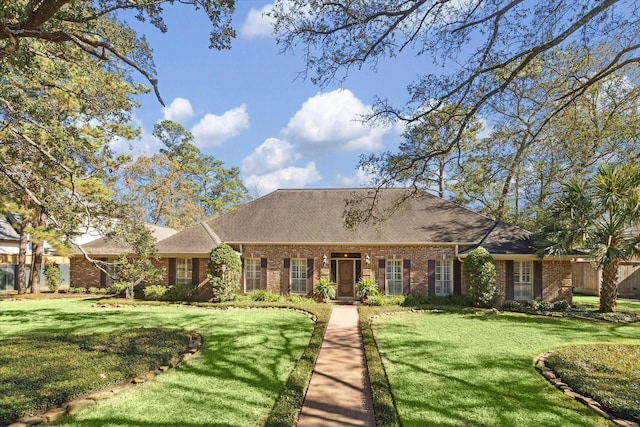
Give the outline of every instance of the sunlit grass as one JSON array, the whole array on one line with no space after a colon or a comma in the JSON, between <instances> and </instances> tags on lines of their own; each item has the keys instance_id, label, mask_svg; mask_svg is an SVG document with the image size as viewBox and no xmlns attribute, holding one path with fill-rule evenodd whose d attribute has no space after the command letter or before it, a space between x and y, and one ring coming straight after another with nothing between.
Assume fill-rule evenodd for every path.
<instances>
[{"instance_id":1,"label":"sunlit grass","mask_svg":"<svg viewBox=\"0 0 640 427\"><path fill-rule=\"evenodd\" d=\"M373 331L382 356L400 418L403 426L591 426L608 425L605 420L596 416L582 405L565 396L550 385L532 366L535 356L545 351L579 342L607 342L616 341L640 343L640 327L636 325L607 324L575 319L562 319L511 313L473 312L439 312L400 313L382 317L373 322Z\"/></svg>"},{"instance_id":2,"label":"sunlit grass","mask_svg":"<svg viewBox=\"0 0 640 427\"><path fill-rule=\"evenodd\" d=\"M599 307L599 297L595 296L587 295L573 295L573 304L579 307L584 308L597 310ZM618 298L617 303L617 309L620 311L628 311L633 312L640 313L640 300Z\"/></svg>"},{"instance_id":3,"label":"sunlit grass","mask_svg":"<svg viewBox=\"0 0 640 427\"><path fill-rule=\"evenodd\" d=\"M124 393L99 403L73 417L66 417L59 425L91 426L190 425L261 425L265 422L291 371L308 344L315 323L306 316L292 311L259 309L215 310L201 308L160 306L156 307L92 308L91 301L58 300L54 301L0 301L0 338L4 339L32 333L111 331L143 326L167 326L187 331L196 330L203 336L203 347L197 356L149 382L139 385Z\"/></svg>"}]
</instances>

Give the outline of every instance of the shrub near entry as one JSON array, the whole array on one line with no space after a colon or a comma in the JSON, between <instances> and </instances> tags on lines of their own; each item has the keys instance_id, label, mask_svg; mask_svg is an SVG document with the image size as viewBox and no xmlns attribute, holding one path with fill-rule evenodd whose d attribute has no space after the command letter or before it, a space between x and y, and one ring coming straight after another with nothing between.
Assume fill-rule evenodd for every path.
<instances>
[{"instance_id":1,"label":"shrub near entry","mask_svg":"<svg viewBox=\"0 0 640 427\"><path fill-rule=\"evenodd\" d=\"M482 247L478 247L469 253L465 259L463 265L463 274L468 287L468 292L472 300L474 305L481 307L498 307L500 300L500 295L497 289L497 277L495 264L493 259L487 250Z\"/></svg>"}]
</instances>

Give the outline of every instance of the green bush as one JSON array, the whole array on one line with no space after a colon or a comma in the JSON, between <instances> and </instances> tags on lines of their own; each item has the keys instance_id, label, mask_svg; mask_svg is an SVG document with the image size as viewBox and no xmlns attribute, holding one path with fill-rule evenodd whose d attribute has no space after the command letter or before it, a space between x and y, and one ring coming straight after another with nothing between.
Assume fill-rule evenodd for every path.
<instances>
[{"instance_id":1,"label":"green bush","mask_svg":"<svg viewBox=\"0 0 640 427\"><path fill-rule=\"evenodd\" d=\"M45 263L44 268L44 273L46 281L47 286L52 292L57 293L59 288L61 279L60 270L58 264L54 263Z\"/></svg>"},{"instance_id":2,"label":"green bush","mask_svg":"<svg viewBox=\"0 0 640 427\"><path fill-rule=\"evenodd\" d=\"M502 310L509 311L514 311L519 312L524 310L524 308L520 302L513 300L507 300L502 303L501 308Z\"/></svg>"},{"instance_id":3,"label":"green bush","mask_svg":"<svg viewBox=\"0 0 640 427\"><path fill-rule=\"evenodd\" d=\"M405 296L403 304L401 305L408 306L421 306L425 305L436 306L460 306L462 307L472 305L470 297L463 295L448 295L444 296L432 295L423 295L409 294Z\"/></svg>"},{"instance_id":4,"label":"green bush","mask_svg":"<svg viewBox=\"0 0 640 427\"><path fill-rule=\"evenodd\" d=\"M371 306L381 306L385 305L386 301L386 297L378 292L374 294L369 296L366 300L367 304Z\"/></svg>"},{"instance_id":5,"label":"green bush","mask_svg":"<svg viewBox=\"0 0 640 427\"><path fill-rule=\"evenodd\" d=\"M477 247L466 256L463 265L463 272L468 291L473 303L475 306L492 308L500 305L501 296L497 289L497 275L494 260L487 250L482 247Z\"/></svg>"},{"instance_id":6,"label":"green bush","mask_svg":"<svg viewBox=\"0 0 640 427\"><path fill-rule=\"evenodd\" d=\"M538 304L538 309L542 311L552 311L554 307L554 305L552 302L546 301L540 301Z\"/></svg>"},{"instance_id":7,"label":"green bush","mask_svg":"<svg viewBox=\"0 0 640 427\"><path fill-rule=\"evenodd\" d=\"M314 294L316 298L320 301L326 301L330 299L334 299L336 296L336 284L325 278L320 278L317 282L315 287Z\"/></svg>"},{"instance_id":8,"label":"green bush","mask_svg":"<svg viewBox=\"0 0 640 427\"><path fill-rule=\"evenodd\" d=\"M149 300L156 301L161 300L168 291L169 287L161 285L151 285L145 287L143 291L144 295L144 299Z\"/></svg>"},{"instance_id":9,"label":"green bush","mask_svg":"<svg viewBox=\"0 0 640 427\"><path fill-rule=\"evenodd\" d=\"M163 295L160 299L164 301L187 301L191 295L195 288L191 285L176 285L168 287Z\"/></svg>"},{"instance_id":10,"label":"green bush","mask_svg":"<svg viewBox=\"0 0 640 427\"><path fill-rule=\"evenodd\" d=\"M379 295L378 285L374 279L363 277L358 281L357 286L357 291L362 302L363 301L369 299L369 297Z\"/></svg>"},{"instance_id":11,"label":"green bush","mask_svg":"<svg viewBox=\"0 0 640 427\"><path fill-rule=\"evenodd\" d=\"M555 301L553 304L553 310L556 311L567 311L570 309L570 305L567 301L563 300L558 300L560 301Z\"/></svg>"},{"instance_id":12,"label":"green bush","mask_svg":"<svg viewBox=\"0 0 640 427\"><path fill-rule=\"evenodd\" d=\"M229 245L222 243L212 249L209 257L208 266L208 274L209 282L212 288L214 299L218 301L229 301L233 300L239 289L240 285L241 268L242 268L240 257Z\"/></svg>"},{"instance_id":13,"label":"green bush","mask_svg":"<svg viewBox=\"0 0 640 427\"><path fill-rule=\"evenodd\" d=\"M87 292L87 288L83 287L69 287L68 292L71 293L85 293Z\"/></svg>"},{"instance_id":14,"label":"green bush","mask_svg":"<svg viewBox=\"0 0 640 427\"><path fill-rule=\"evenodd\" d=\"M90 287L85 291L90 294L94 294L103 295L107 293L108 289L109 288L94 287Z\"/></svg>"},{"instance_id":15,"label":"green bush","mask_svg":"<svg viewBox=\"0 0 640 427\"><path fill-rule=\"evenodd\" d=\"M126 291L129 285L125 282L113 282L108 288L107 293L110 294L120 296L124 296Z\"/></svg>"},{"instance_id":16,"label":"green bush","mask_svg":"<svg viewBox=\"0 0 640 427\"><path fill-rule=\"evenodd\" d=\"M282 300L282 296L271 291L263 289L259 289L249 294L252 301L267 302L277 302Z\"/></svg>"}]
</instances>

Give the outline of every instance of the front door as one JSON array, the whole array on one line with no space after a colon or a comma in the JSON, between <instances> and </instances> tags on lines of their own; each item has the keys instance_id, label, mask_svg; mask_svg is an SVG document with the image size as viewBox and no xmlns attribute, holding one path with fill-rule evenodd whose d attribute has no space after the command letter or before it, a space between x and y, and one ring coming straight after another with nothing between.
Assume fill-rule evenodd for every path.
<instances>
[{"instance_id":1,"label":"front door","mask_svg":"<svg viewBox=\"0 0 640 427\"><path fill-rule=\"evenodd\" d=\"M337 260L337 271L338 293L338 297L355 297L354 286L355 279L354 272L354 260Z\"/></svg>"}]
</instances>

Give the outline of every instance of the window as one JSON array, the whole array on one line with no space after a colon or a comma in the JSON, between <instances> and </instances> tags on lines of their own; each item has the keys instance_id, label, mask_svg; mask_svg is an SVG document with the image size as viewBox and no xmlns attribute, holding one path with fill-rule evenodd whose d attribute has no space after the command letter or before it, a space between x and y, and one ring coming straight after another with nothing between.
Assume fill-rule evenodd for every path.
<instances>
[{"instance_id":1,"label":"window","mask_svg":"<svg viewBox=\"0 0 640 427\"><path fill-rule=\"evenodd\" d=\"M192 285L192 258L176 258L176 285Z\"/></svg>"},{"instance_id":2,"label":"window","mask_svg":"<svg viewBox=\"0 0 640 427\"><path fill-rule=\"evenodd\" d=\"M533 297L533 265L532 261L514 261L514 300L531 300Z\"/></svg>"},{"instance_id":3,"label":"window","mask_svg":"<svg viewBox=\"0 0 640 427\"><path fill-rule=\"evenodd\" d=\"M299 259L291 259L291 293L298 294L306 294L307 268L307 258L301 258Z\"/></svg>"},{"instance_id":4,"label":"window","mask_svg":"<svg viewBox=\"0 0 640 427\"><path fill-rule=\"evenodd\" d=\"M106 275L105 282L105 286L108 287L112 286L114 283L118 281L117 268L117 264L113 261L107 261L105 264Z\"/></svg>"},{"instance_id":5,"label":"window","mask_svg":"<svg viewBox=\"0 0 640 427\"><path fill-rule=\"evenodd\" d=\"M435 265L435 291L436 295L449 295L453 293L453 260L436 260Z\"/></svg>"},{"instance_id":6,"label":"window","mask_svg":"<svg viewBox=\"0 0 640 427\"><path fill-rule=\"evenodd\" d=\"M386 262L386 273L385 277L386 289L386 295L402 295L403 288L402 271L402 259L387 259Z\"/></svg>"},{"instance_id":7,"label":"window","mask_svg":"<svg viewBox=\"0 0 640 427\"><path fill-rule=\"evenodd\" d=\"M245 262L244 268L245 276L245 292L249 292L254 291L260 289L261 275L261 262L260 258L245 258L244 262Z\"/></svg>"}]
</instances>

